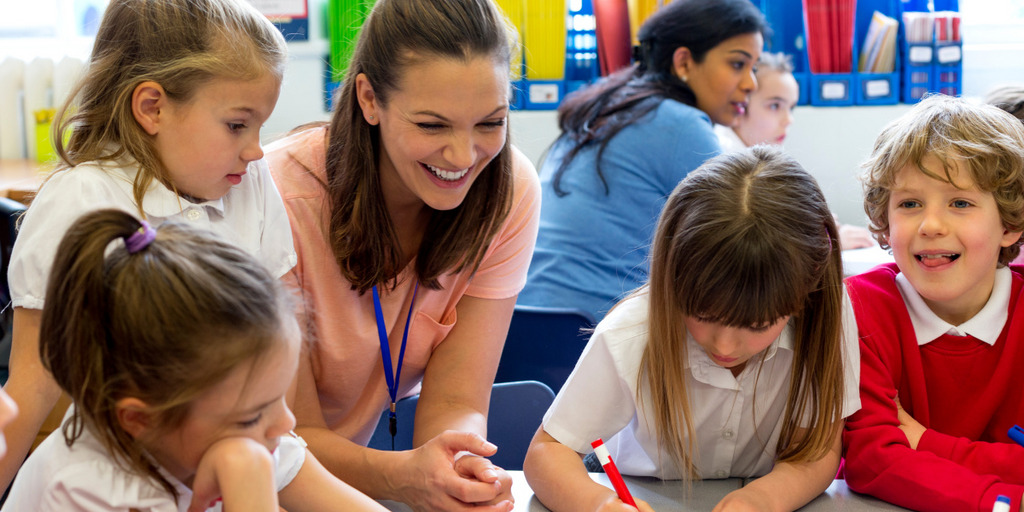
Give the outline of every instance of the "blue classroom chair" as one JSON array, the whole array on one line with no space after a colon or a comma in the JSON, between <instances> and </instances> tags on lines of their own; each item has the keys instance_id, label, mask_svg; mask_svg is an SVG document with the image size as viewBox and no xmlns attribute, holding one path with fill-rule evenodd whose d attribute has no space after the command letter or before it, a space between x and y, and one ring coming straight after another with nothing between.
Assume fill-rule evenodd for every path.
<instances>
[{"instance_id":1,"label":"blue classroom chair","mask_svg":"<svg viewBox=\"0 0 1024 512\"><path fill-rule=\"evenodd\" d=\"M554 392L543 383L535 381L496 383L492 388L487 425L489 441L498 446L498 453L489 459L495 464L507 470L521 470L528 446L541 421L543 415L554 399ZM398 432L395 438L395 450L407 450L412 448L412 424L418 400L418 394L401 400L395 405L398 418ZM392 441L388 428L388 413L384 412L368 444L371 449L390 450Z\"/></svg>"},{"instance_id":2,"label":"blue classroom chair","mask_svg":"<svg viewBox=\"0 0 1024 512\"><path fill-rule=\"evenodd\" d=\"M589 338L589 333L584 329L591 329L596 323L592 315L585 311L574 308L559 308L516 305L496 375L495 382L505 382L527 380L537 380L545 384L557 393L573 369Z\"/></svg>"}]
</instances>

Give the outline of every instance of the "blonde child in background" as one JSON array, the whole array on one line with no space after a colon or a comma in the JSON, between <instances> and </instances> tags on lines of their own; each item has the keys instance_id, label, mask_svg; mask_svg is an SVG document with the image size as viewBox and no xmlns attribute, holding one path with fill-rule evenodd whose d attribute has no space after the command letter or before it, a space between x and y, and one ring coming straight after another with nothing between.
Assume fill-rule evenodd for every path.
<instances>
[{"instance_id":1,"label":"blonde child in background","mask_svg":"<svg viewBox=\"0 0 1024 512\"><path fill-rule=\"evenodd\" d=\"M1024 217L1024 125L1003 111L961 99L935 95L924 99L882 131L865 166L865 208L882 248L890 248L896 261L847 280L857 319L862 354L861 393L863 408L849 419L844 437L846 453L845 475L849 488L914 510L989 512L999 493L1012 499L1011 510L1023 510L1024 480L1024 448L1010 441L1008 430L1016 424L1024 426L1024 391L1019 378L1024 359L1024 274L1020 267L1006 265L1019 254Z\"/></svg>"},{"instance_id":2,"label":"blonde child in background","mask_svg":"<svg viewBox=\"0 0 1024 512\"><path fill-rule=\"evenodd\" d=\"M782 53L762 53L758 62L756 71L757 89L751 93L749 104L743 115L738 116L733 126L715 125L715 130L724 151L732 151L759 144L781 145L785 139L789 125L793 122L792 113L799 99L799 86L793 75L793 66L790 56Z\"/></svg>"},{"instance_id":3,"label":"blonde child in background","mask_svg":"<svg viewBox=\"0 0 1024 512\"><path fill-rule=\"evenodd\" d=\"M755 478L751 483L727 495L714 510L795 510L825 490L835 477L840 458L840 434L844 418L859 408L856 368L859 364L852 311L844 292L836 226L815 180L794 161L773 147L758 146L713 158L688 175L675 189L662 212L653 242L650 281L612 309L596 329L576 368L545 416L526 456L525 476L538 497L551 510L632 510L610 489L591 480L581 459L595 439L603 438L622 474L668 479Z\"/></svg>"},{"instance_id":4,"label":"blonde child in background","mask_svg":"<svg viewBox=\"0 0 1024 512\"><path fill-rule=\"evenodd\" d=\"M169 511L237 510L278 512L278 501L290 511L385 510L379 504L333 477L306 450L301 439L289 434L296 422L285 401L298 365L301 337L293 306L281 283L254 257L210 232L176 221L164 223L158 230L119 209L90 212L71 226L60 245L48 286L40 333L41 362L74 401L69 418L32 453L13 485L3 511L128 510Z\"/></svg>"},{"instance_id":5,"label":"blonde child in background","mask_svg":"<svg viewBox=\"0 0 1024 512\"><path fill-rule=\"evenodd\" d=\"M42 187L24 217L9 268L9 282L15 308L10 376L5 388L22 410L8 430L10 454L0 465L0 487L8 486L41 426L61 392L39 361L37 341L46 283L59 240L70 224L84 212L110 207L140 215L156 225L170 218L181 218L214 231L259 259L275 277L283 275L296 263L286 211L262 158L259 131L276 105L288 50L279 31L246 0L111 0L101 23L86 74L57 116L55 134L71 132L67 143L55 135L61 167Z\"/></svg>"},{"instance_id":6,"label":"blonde child in background","mask_svg":"<svg viewBox=\"0 0 1024 512\"><path fill-rule=\"evenodd\" d=\"M984 98L984 103L995 106L1009 113L1024 123L1024 85L1003 85L995 88L988 92Z\"/></svg>"}]
</instances>

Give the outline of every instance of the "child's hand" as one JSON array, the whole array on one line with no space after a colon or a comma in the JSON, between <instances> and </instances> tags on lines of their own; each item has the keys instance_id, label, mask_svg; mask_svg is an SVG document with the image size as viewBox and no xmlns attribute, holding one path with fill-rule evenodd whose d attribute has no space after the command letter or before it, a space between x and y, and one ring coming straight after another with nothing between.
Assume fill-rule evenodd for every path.
<instances>
[{"instance_id":1,"label":"child's hand","mask_svg":"<svg viewBox=\"0 0 1024 512\"><path fill-rule=\"evenodd\" d=\"M514 504L514 499L511 492L512 478L505 470L491 463L489 459L474 455L467 454L455 461L455 469L463 477L491 483L496 482L500 485L499 493L493 500L476 504L480 505L495 505L507 500L510 504Z\"/></svg>"},{"instance_id":2,"label":"child's hand","mask_svg":"<svg viewBox=\"0 0 1024 512\"><path fill-rule=\"evenodd\" d=\"M752 492L747 488L741 488L726 495L716 506L712 512L765 512L771 510L771 505L763 493Z\"/></svg>"},{"instance_id":3,"label":"child's hand","mask_svg":"<svg viewBox=\"0 0 1024 512\"><path fill-rule=\"evenodd\" d=\"M239 510L275 512L279 510L274 475L274 462L271 454L266 447L252 439L243 437L228 437L215 443L204 453L191 483L193 495L188 512L203 512L219 499L224 499L225 509L229 507Z\"/></svg>"},{"instance_id":4,"label":"child's hand","mask_svg":"<svg viewBox=\"0 0 1024 512\"><path fill-rule=\"evenodd\" d=\"M838 226L840 246L842 250L854 249L870 247L874 246L876 243L870 231L863 227L855 226L846 224L842 224Z\"/></svg>"},{"instance_id":5,"label":"child's hand","mask_svg":"<svg viewBox=\"0 0 1024 512\"><path fill-rule=\"evenodd\" d=\"M899 428L904 432L912 449L916 450L920 440L926 430L924 427L902 408L897 397L896 402L898 418L900 422Z\"/></svg>"},{"instance_id":6,"label":"child's hand","mask_svg":"<svg viewBox=\"0 0 1024 512\"><path fill-rule=\"evenodd\" d=\"M400 500L416 511L448 511L463 510L467 504L479 504L480 511L509 512L512 508L510 489L510 479L504 485L498 472L488 481L475 476L465 476L456 469L455 455L463 451L484 457L492 455L497 452L497 447L476 434L466 432L446 431L410 452L410 459L394 472L397 481L391 483L400 496ZM466 461L464 467L470 472L485 478L491 478L483 465L491 465L485 458L481 461ZM503 493L507 494L507 499L498 500Z\"/></svg>"},{"instance_id":7,"label":"child's hand","mask_svg":"<svg viewBox=\"0 0 1024 512\"><path fill-rule=\"evenodd\" d=\"M637 509L625 503L618 498L619 497L611 493L608 500L601 504L601 505L597 510L597 512L635 512L638 510L641 512L654 512L653 508L645 501L639 499L634 496L634 500L637 505Z\"/></svg>"}]
</instances>

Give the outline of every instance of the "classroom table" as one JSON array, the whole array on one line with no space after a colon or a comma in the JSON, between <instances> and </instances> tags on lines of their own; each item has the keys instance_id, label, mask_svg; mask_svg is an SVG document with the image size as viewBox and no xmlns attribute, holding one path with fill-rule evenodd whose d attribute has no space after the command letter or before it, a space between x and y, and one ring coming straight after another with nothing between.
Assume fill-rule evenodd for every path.
<instances>
[{"instance_id":1,"label":"classroom table","mask_svg":"<svg viewBox=\"0 0 1024 512\"><path fill-rule=\"evenodd\" d=\"M0 160L0 197L6 197L27 205L49 172L54 168L54 164L42 164L31 160L19 159Z\"/></svg>"},{"instance_id":2,"label":"classroom table","mask_svg":"<svg viewBox=\"0 0 1024 512\"><path fill-rule=\"evenodd\" d=\"M743 485L745 480L738 478L697 481L692 483L692 493L687 498L685 485L679 481L664 481L652 478L623 477L633 496L647 501L656 512L697 512L710 511L727 494ZM853 493L848 489L844 480L835 480L825 492L799 510L803 512L828 512L840 510L844 512L877 511L903 511L908 510L864 495ZM509 471L513 478L514 512L550 512L534 495L527 483L522 471ZM381 501L390 510L396 512L410 512L410 508L404 504L388 501ZM611 484L604 473L590 473L594 480L610 488Z\"/></svg>"}]
</instances>

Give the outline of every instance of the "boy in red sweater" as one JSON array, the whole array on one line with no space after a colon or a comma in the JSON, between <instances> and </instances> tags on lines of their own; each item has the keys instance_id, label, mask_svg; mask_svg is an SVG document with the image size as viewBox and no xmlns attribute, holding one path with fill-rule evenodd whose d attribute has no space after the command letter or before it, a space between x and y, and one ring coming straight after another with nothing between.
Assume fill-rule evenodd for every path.
<instances>
[{"instance_id":1,"label":"boy in red sweater","mask_svg":"<svg viewBox=\"0 0 1024 512\"><path fill-rule=\"evenodd\" d=\"M850 488L905 507L925 511L990 511L998 494L1012 498L1012 510L1020 510L1024 485L1024 448L1013 443L1006 433L1015 423L1024 425L1024 279L1023 268L1006 266L1019 253L1024 223L1024 125L1002 110L944 96L931 96L883 130L865 167L865 207L876 239L893 253L895 262L846 280L856 313L861 346L861 410L848 419L844 439L846 454L845 477Z\"/></svg>"}]
</instances>

